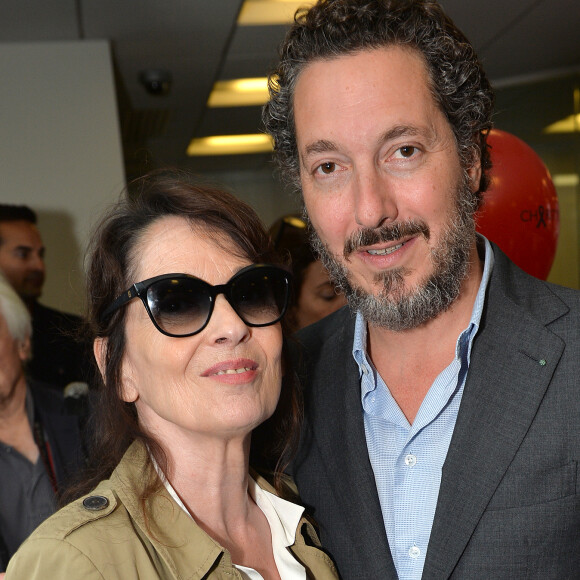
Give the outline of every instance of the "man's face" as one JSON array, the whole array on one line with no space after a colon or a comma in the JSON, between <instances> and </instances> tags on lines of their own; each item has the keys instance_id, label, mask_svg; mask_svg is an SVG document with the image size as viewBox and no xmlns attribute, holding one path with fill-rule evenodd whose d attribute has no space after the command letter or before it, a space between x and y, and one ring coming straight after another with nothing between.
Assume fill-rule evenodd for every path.
<instances>
[{"instance_id":1,"label":"man's face","mask_svg":"<svg viewBox=\"0 0 580 580\"><path fill-rule=\"evenodd\" d=\"M388 47L314 62L305 68L298 80L294 101L296 133L304 200L309 217L320 240L319 248L338 283L343 286L352 304L359 308L369 296L371 304L365 315L370 322L396 330L415 327L433 317L457 297L475 242L472 209L464 206L479 181L479 165L463 172L451 127L431 95L425 64L417 52L399 47ZM434 284L447 286L438 289L435 297L430 289ZM431 304L435 300L439 305L435 312Z\"/></svg>"},{"instance_id":2,"label":"man's face","mask_svg":"<svg viewBox=\"0 0 580 580\"><path fill-rule=\"evenodd\" d=\"M41 294L45 277L44 248L40 234L35 225L25 221L0 222L0 269L23 300L28 301L38 298Z\"/></svg>"}]
</instances>

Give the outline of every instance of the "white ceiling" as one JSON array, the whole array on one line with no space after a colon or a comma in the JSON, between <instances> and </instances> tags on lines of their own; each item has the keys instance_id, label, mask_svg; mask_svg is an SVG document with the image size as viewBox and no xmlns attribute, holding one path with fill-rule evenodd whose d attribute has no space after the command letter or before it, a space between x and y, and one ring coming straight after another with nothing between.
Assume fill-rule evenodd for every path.
<instances>
[{"instance_id":1,"label":"white ceiling","mask_svg":"<svg viewBox=\"0 0 580 580\"><path fill-rule=\"evenodd\" d=\"M146 162L155 165L171 164L199 171L212 171L240 169L260 170L268 163L269 155L255 155L192 159L185 156L186 147L192 137L214 134L255 132L259 128L260 108L206 109L205 104L214 81L221 79L264 76L276 61L277 48L284 35L285 27L236 27L236 20L243 0L0 0L0 42L16 42L109 39L116 71L120 118L128 177L143 171ZM526 78L547 78L568 71L580 71L580 0L442 0L445 8L474 44L493 82L498 86L508 86ZM164 96L150 96L139 81L139 72L145 69L164 69L170 71L173 80L170 92Z\"/></svg>"}]
</instances>

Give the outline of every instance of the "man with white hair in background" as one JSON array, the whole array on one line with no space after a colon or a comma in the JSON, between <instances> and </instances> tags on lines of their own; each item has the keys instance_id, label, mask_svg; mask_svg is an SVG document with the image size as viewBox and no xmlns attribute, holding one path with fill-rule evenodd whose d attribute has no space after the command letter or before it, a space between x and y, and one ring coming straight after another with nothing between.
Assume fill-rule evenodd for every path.
<instances>
[{"instance_id":1,"label":"man with white hair in background","mask_svg":"<svg viewBox=\"0 0 580 580\"><path fill-rule=\"evenodd\" d=\"M36 381L28 380L25 374L25 364L30 354L32 326L29 311L9 283L0 275L0 572L4 571L11 556L30 532L55 510L55 495L65 480L81 466L83 457L78 417L67 414L62 395Z\"/></svg>"}]
</instances>

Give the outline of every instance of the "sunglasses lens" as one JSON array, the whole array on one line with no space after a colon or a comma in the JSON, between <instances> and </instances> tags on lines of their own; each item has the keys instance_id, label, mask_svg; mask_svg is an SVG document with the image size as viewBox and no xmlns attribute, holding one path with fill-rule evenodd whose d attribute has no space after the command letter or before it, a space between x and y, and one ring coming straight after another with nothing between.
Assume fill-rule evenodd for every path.
<instances>
[{"instance_id":1,"label":"sunglasses lens","mask_svg":"<svg viewBox=\"0 0 580 580\"><path fill-rule=\"evenodd\" d=\"M197 332L204 326L207 321L210 309L211 299L208 286L201 281L187 278L173 278L156 282L147 289L147 299L150 310L155 321L160 328L171 335L183 336Z\"/></svg>"},{"instance_id":2,"label":"sunglasses lens","mask_svg":"<svg viewBox=\"0 0 580 580\"><path fill-rule=\"evenodd\" d=\"M245 323L254 326L265 326L277 322L283 315L287 306L289 294L289 279L285 272L272 268L257 268L241 275L231 283L230 297L233 307Z\"/></svg>"}]
</instances>

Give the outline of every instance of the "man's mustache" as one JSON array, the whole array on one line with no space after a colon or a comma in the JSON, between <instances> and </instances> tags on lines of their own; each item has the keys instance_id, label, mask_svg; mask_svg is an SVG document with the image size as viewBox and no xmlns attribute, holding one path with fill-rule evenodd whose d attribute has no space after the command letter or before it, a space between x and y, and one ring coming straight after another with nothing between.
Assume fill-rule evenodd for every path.
<instances>
[{"instance_id":1,"label":"man's mustache","mask_svg":"<svg viewBox=\"0 0 580 580\"><path fill-rule=\"evenodd\" d=\"M378 228L364 228L354 233L350 238L346 240L343 253L344 258L348 258L351 254L357 251L361 248L376 244L383 242L388 242L397 241L404 238L420 235L424 236L428 240L430 237L430 230L427 224L421 220L408 220L384 225Z\"/></svg>"},{"instance_id":2,"label":"man's mustache","mask_svg":"<svg viewBox=\"0 0 580 580\"><path fill-rule=\"evenodd\" d=\"M37 284L42 284L44 281L45 276L43 272L41 271L35 271L28 273L25 277L26 282L31 282Z\"/></svg>"}]
</instances>

